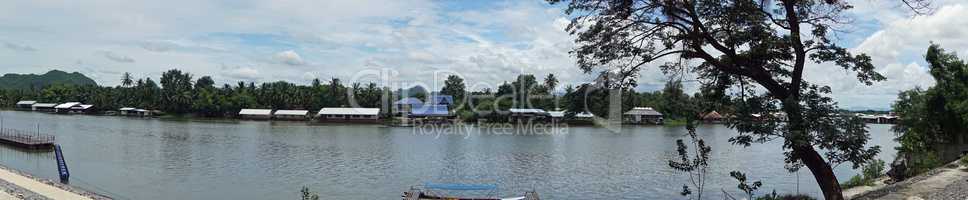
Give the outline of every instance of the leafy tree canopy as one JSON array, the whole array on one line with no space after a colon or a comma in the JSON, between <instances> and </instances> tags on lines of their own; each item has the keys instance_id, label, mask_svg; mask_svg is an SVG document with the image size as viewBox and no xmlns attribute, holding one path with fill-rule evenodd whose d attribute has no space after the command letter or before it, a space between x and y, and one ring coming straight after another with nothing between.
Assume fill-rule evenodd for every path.
<instances>
[{"instance_id":1,"label":"leafy tree canopy","mask_svg":"<svg viewBox=\"0 0 968 200\"><path fill-rule=\"evenodd\" d=\"M710 85L742 87L742 94L750 93L749 97L736 101L738 119L729 125L740 132L732 141L740 146L764 142L779 138L783 139L786 161L792 170L804 166L810 169L827 199L843 199L838 181L831 168L831 164L847 162L854 163L855 168L873 157L880 149L865 147L869 137L863 123L845 115L837 115L836 103L828 97L831 88L810 83L802 78L807 62L826 63L855 73L858 81L870 85L885 78L874 70L870 56L862 54L855 55L837 44L829 33L850 21L845 12L853 7L847 1L835 0L556 0L548 2L566 4L565 13L574 17L567 30L574 35L577 46L572 52L576 57L579 68L586 73L599 72L609 84L627 88L634 87L641 67L657 66L672 76L688 72L697 74L701 82ZM751 82L766 90L762 92L742 86L746 82ZM920 5L918 0L902 0L909 5ZM777 117L780 112L785 113L786 118ZM822 156L817 147L825 152Z\"/></svg>"},{"instance_id":2,"label":"leafy tree canopy","mask_svg":"<svg viewBox=\"0 0 968 200\"><path fill-rule=\"evenodd\" d=\"M898 148L903 152L915 153L928 151L933 152L941 150L942 144L960 141L959 136L964 137L968 127L968 64L958 58L955 53L949 53L936 44L932 44L927 51L925 57L930 66L930 72L936 82L935 86L925 89L918 88L902 92L898 95L898 99L892 106L899 117L897 124L892 129L899 134L898 140L902 145Z\"/></svg>"}]
</instances>

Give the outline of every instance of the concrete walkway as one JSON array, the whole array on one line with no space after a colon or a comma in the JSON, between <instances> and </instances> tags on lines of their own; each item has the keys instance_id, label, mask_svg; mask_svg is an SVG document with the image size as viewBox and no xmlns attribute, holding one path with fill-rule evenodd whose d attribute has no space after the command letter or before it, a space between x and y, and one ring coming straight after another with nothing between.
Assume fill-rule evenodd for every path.
<instances>
[{"instance_id":1,"label":"concrete walkway","mask_svg":"<svg viewBox=\"0 0 968 200\"><path fill-rule=\"evenodd\" d=\"M60 200L62 199L67 200L87 200L91 198L74 193L36 180L28 177L26 177L8 170L0 168L0 179L36 193L51 199ZM0 194L0 199L17 199L5 192L1 192L4 194Z\"/></svg>"},{"instance_id":2,"label":"concrete walkway","mask_svg":"<svg viewBox=\"0 0 968 200\"><path fill-rule=\"evenodd\" d=\"M0 191L0 199L5 200L11 199L9 200L16 199L21 199L19 198L18 198L5 191Z\"/></svg>"},{"instance_id":3,"label":"concrete walkway","mask_svg":"<svg viewBox=\"0 0 968 200\"><path fill-rule=\"evenodd\" d=\"M968 174L968 168L953 163L931 171L904 181L890 185L879 185L872 187L866 187L855 188L845 191L845 195L850 199L870 199L893 200L963 200L968 199Z\"/></svg>"}]
</instances>

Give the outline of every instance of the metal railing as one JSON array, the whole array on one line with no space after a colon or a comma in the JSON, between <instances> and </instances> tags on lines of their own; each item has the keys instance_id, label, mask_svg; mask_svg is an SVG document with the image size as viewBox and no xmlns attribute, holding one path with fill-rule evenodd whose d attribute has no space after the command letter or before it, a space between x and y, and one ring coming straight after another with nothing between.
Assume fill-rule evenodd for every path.
<instances>
[{"instance_id":1,"label":"metal railing","mask_svg":"<svg viewBox=\"0 0 968 200\"><path fill-rule=\"evenodd\" d=\"M0 131L0 138L4 139L18 142L31 143L53 143L57 138L53 135L43 134L38 131L27 131L15 129L2 128Z\"/></svg>"}]
</instances>

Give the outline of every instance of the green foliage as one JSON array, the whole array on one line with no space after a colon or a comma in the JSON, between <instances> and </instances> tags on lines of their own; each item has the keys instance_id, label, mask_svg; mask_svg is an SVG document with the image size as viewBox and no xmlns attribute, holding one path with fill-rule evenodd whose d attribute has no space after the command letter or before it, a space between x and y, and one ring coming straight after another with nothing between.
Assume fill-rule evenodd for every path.
<instances>
[{"instance_id":1,"label":"green foliage","mask_svg":"<svg viewBox=\"0 0 968 200\"><path fill-rule=\"evenodd\" d=\"M966 155L959 159L959 163L963 166L968 166L968 155Z\"/></svg>"},{"instance_id":2,"label":"green foliage","mask_svg":"<svg viewBox=\"0 0 968 200\"><path fill-rule=\"evenodd\" d=\"M679 119L672 119L664 120L663 126L682 126L687 124L688 120L686 119L681 118Z\"/></svg>"},{"instance_id":3,"label":"green foliage","mask_svg":"<svg viewBox=\"0 0 968 200\"><path fill-rule=\"evenodd\" d=\"M680 194L684 196L694 195L698 199L702 199L706 178L706 174L709 163L710 154L712 150L709 146L706 145L704 140L698 137L694 126L690 124L686 126L690 140L690 144L687 145L681 138L676 141L678 159L673 159L668 161L668 165L676 171L684 172L688 174L690 178L692 187L697 191L693 192L689 185L683 185ZM692 151L693 156L690 155L689 146L692 146Z\"/></svg>"},{"instance_id":4,"label":"green foliage","mask_svg":"<svg viewBox=\"0 0 968 200\"><path fill-rule=\"evenodd\" d=\"M558 85L559 81L558 80L554 75L555 74L548 74L544 80L544 87L548 88L551 94L552 93L553 94L555 89Z\"/></svg>"},{"instance_id":5,"label":"green foliage","mask_svg":"<svg viewBox=\"0 0 968 200\"><path fill-rule=\"evenodd\" d=\"M0 77L0 90L40 90L52 85L98 85L95 81L78 72L69 73L58 70L52 70L42 75L30 74L6 74Z\"/></svg>"},{"instance_id":6,"label":"green foliage","mask_svg":"<svg viewBox=\"0 0 968 200\"><path fill-rule=\"evenodd\" d=\"M94 110L116 110L122 107L134 107L157 110L177 115L192 114L198 116L210 117L231 116L243 108L299 109L316 110L324 106L331 107L351 105L347 96L351 95L361 107L380 107L382 98L390 90L378 87L374 82L364 85L356 83L350 88L343 86L337 78L332 80L326 85L317 80L310 86L297 85L283 81L264 83L257 87L254 83L239 82L234 85L225 84L216 88L215 80L207 75L193 81L192 75L178 70L169 70L162 75L161 86L150 78L132 80L130 85L122 85L122 87L104 87L91 84L80 85L68 84L55 84L34 90L0 90L0 106L13 106L18 100L36 100L42 102L63 102L76 101L95 105ZM123 75L122 79L135 79Z\"/></svg>"},{"instance_id":7,"label":"green foliage","mask_svg":"<svg viewBox=\"0 0 968 200\"><path fill-rule=\"evenodd\" d=\"M865 186L872 185L873 183L864 179L861 175L853 175L848 181L841 184L842 189L843 188L851 188L861 186Z\"/></svg>"},{"instance_id":8,"label":"green foliage","mask_svg":"<svg viewBox=\"0 0 968 200\"><path fill-rule=\"evenodd\" d=\"M123 73L121 81L121 86L126 87L127 87L131 86L134 82L132 75L128 72L124 72L126 73Z\"/></svg>"},{"instance_id":9,"label":"green foliage","mask_svg":"<svg viewBox=\"0 0 968 200\"><path fill-rule=\"evenodd\" d=\"M872 161L863 167L862 174L863 174L865 178L873 180L878 178L883 175L883 173L885 170L885 161L878 159Z\"/></svg>"},{"instance_id":10,"label":"green foliage","mask_svg":"<svg viewBox=\"0 0 968 200\"><path fill-rule=\"evenodd\" d=\"M905 171L907 177L912 177L928 171L941 166L944 164L939 157L938 154L930 151L923 151L919 152L911 152L907 154L912 158L909 161L909 166L907 171Z\"/></svg>"},{"instance_id":11,"label":"green foliage","mask_svg":"<svg viewBox=\"0 0 968 200\"><path fill-rule=\"evenodd\" d=\"M738 171L732 171L731 173L730 171L730 176L739 181L737 188L744 192L747 195L748 199L753 199L754 195L754 192L759 189L762 185L762 181L757 181L750 183L749 183L745 174Z\"/></svg>"},{"instance_id":12,"label":"green foliage","mask_svg":"<svg viewBox=\"0 0 968 200\"><path fill-rule=\"evenodd\" d=\"M968 65L957 57L954 53L947 53L938 44L931 44L925 56L926 60L930 65L930 71L937 84L925 90L918 88L901 92L898 96L898 100L891 106L898 115L897 125L891 129L900 135L895 139L900 143L899 152L909 154L928 154L933 153L942 154L945 146L949 144L958 144L958 134L968 133ZM919 165L927 166L934 164L932 160L928 160Z\"/></svg>"},{"instance_id":13,"label":"green foliage","mask_svg":"<svg viewBox=\"0 0 968 200\"><path fill-rule=\"evenodd\" d=\"M309 188L304 186L300 191L301 195L301 200L319 200L319 195L315 192L310 191Z\"/></svg>"},{"instance_id":14,"label":"green foliage","mask_svg":"<svg viewBox=\"0 0 968 200\"><path fill-rule=\"evenodd\" d=\"M577 113L585 111L590 112L596 116L603 117L608 117L609 102L608 99L610 91L591 84L583 84L576 87L573 92L566 93L563 99L567 99L565 107L567 109L566 116L572 116Z\"/></svg>"},{"instance_id":15,"label":"green foliage","mask_svg":"<svg viewBox=\"0 0 968 200\"><path fill-rule=\"evenodd\" d=\"M464 98L464 94L466 93L465 88L464 80L460 77L456 75L451 75L447 77L444 83L444 87L441 89L441 93L444 94L453 96L455 102L461 102Z\"/></svg>"},{"instance_id":16,"label":"green foliage","mask_svg":"<svg viewBox=\"0 0 968 200\"><path fill-rule=\"evenodd\" d=\"M884 171L885 167L885 161L877 159L879 160L874 160L864 165L861 174L853 176L846 182L841 185L844 188L850 188L860 186L871 186L875 185L877 179L881 176Z\"/></svg>"},{"instance_id":17,"label":"green foliage","mask_svg":"<svg viewBox=\"0 0 968 200\"><path fill-rule=\"evenodd\" d=\"M192 106L193 96L192 75L188 73L184 73L177 69L173 69L163 73L160 80L162 87L162 104L163 110L177 114L181 114L189 112L189 108Z\"/></svg>"},{"instance_id":18,"label":"green foliage","mask_svg":"<svg viewBox=\"0 0 968 200\"><path fill-rule=\"evenodd\" d=\"M756 200L816 200L816 198L811 197L807 195L801 194L793 194L777 195L775 191L772 194L768 195L761 196L756 198Z\"/></svg>"},{"instance_id":19,"label":"green foliage","mask_svg":"<svg viewBox=\"0 0 968 200\"><path fill-rule=\"evenodd\" d=\"M691 102L690 96L685 94L683 91L681 81L668 81L666 84L661 95L662 106L657 108L661 112L663 113L665 118L678 119L693 117L699 114L695 110Z\"/></svg>"}]
</instances>

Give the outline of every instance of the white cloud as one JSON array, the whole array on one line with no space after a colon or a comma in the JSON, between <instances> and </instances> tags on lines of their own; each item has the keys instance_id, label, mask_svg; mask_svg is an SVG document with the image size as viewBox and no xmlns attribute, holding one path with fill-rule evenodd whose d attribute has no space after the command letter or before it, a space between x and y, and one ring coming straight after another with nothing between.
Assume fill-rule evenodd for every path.
<instances>
[{"instance_id":1,"label":"white cloud","mask_svg":"<svg viewBox=\"0 0 968 200\"><path fill-rule=\"evenodd\" d=\"M259 71L253 68L249 67L239 67L234 69L228 70L228 73L225 74L227 77L232 78L250 81L253 81L258 80L261 75Z\"/></svg>"},{"instance_id":2,"label":"white cloud","mask_svg":"<svg viewBox=\"0 0 968 200\"><path fill-rule=\"evenodd\" d=\"M593 75L582 74L568 51L574 47L573 38L563 30L569 22L559 6L549 6L543 0L488 2L486 6L455 10L432 0L377 0L331 1L296 0L266 1L209 1L177 0L162 2L133 2L118 0L91 0L81 4L62 1L14 1L10 6L0 6L0 33L5 41L29 41L31 45L11 43L3 44L7 49L43 49L42 53L0 54L0 65L13 66L7 72L37 73L52 66L60 66L64 69L95 73L101 84L116 84L118 79L114 73L128 71L138 75L155 76L170 68L179 68L197 75L212 75L220 83L243 80L303 82L311 76L326 79L333 77L347 79L363 68L388 68L399 72L400 81L424 81L436 71L456 71L463 75L468 85L480 83L496 85L521 73L531 73L543 78L547 73L555 73L564 85L589 81ZM857 83L853 74L830 65L811 65L807 72L808 80L831 85L839 101L847 105L875 104L885 108L893 99L897 90L933 84L925 72L922 55L929 41L934 41L953 51L967 52L968 40L958 36L968 35L968 21L963 20L968 12L963 1L938 0L939 10L933 15L912 18L901 8L876 1L850 1L858 7L852 12L861 22L872 22L872 26L857 25L871 31L851 35L852 51L869 53L878 68L889 80L870 87ZM639 83L653 89L662 85L667 78L654 65L640 72ZM89 49L105 49L105 53L92 55ZM73 65L78 60L85 60L84 66Z\"/></svg>"},{"instance_id":3,"label":"white cloud","mask_svg":"<svg viewBox=\"0 0 968 200\"><path fill-rule=\"evenodd\" d=\"M17 44L8 42L4 42L3 45L6 48L17 51L35 51L37 50L33 47L26 45Z\"/></svg>"},{"instance_id":4,"label":"white cloud","mask_svg":"<svg viewBox=\"0 0 968 200\"><path fill-rule=\"evenodd\" d=\"M273 54L273 59L278 62L284 64L292 66L297 66L305 64L305 63L299 54L292 50L286 50L288 51L279 52L274 55Z\"/></svg>"},{"instance_id":5,"label":"white cloud","mask_svg":"<svg viewBox=\"0 0 968 200\"><path fill-rule=\"evenodd\" d=\"M865 38L855 47L850 50L855 53L864 53L870 56L877 71L888 79L882 82L877 82L870 86L857 82L854 74L831 64L809 66L805 74L809 80L831 86L835 96L845 108L870 108L887 109L896 98L898 92L919 87L925 88L934 85L934 81L928 72L927 64L924 60L923 56L932 41L949 50L964 52L968 49L968 38L961 37L968 34L968 21L952 19L961 19L968 18L968 6L961 4L950 4L941 6L931 15L911 17L906 17L901 13L886 13L873 16L883 23L881 28ZM862 13L873 13L870 9L861 8Z\"/></svg>"},{"instance_id":6,"label":"white cloud","mask_svg":"<svg viewBox=\"0 0 968 200\"><path fill-rule=\"evenodd\" d=\"M101 54L106 58L113 61L117 62L126 63L132 63L136 61L132 58L125 55L121 55L117 53L110 51L100 51L99 54Z\"/></svg>"}]
</instances>

